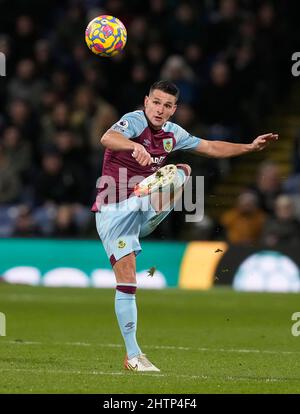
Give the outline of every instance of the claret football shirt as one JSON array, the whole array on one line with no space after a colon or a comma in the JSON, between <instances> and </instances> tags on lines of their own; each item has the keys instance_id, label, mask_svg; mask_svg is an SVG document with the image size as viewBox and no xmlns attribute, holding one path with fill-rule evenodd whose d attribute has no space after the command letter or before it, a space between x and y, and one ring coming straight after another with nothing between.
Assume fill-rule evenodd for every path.
<instances>
[{"instance_id":1,"label":"claret football shirt","mask_svg":"<svg viewBox=\"0 0 300 414\"><path fill-rule=\"evenodd\" d=\"M177 124L167 121L160 130L156 130L150 127L146 117L144 111L138 110L126 114L116 123L110 129L119 132L129 139L144 146L147 151L151 156L152 164L145 166L141 166L132 155L132 151L113 151L109 149L105 149L102 174L97 183L97 196L92 208L94 212L99 211L102 204L114 203L122 201L128 198L132 193L135 185L165 165L169 154L173 151L195 149L199 144L201 139L190 134Z\"/></svg>"}]
</instances>

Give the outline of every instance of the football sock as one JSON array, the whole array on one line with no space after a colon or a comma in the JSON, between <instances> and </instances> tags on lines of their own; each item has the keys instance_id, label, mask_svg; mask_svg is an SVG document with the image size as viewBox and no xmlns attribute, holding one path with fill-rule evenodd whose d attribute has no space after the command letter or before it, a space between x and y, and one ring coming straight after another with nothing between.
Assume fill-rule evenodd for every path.
<instances>
[{"instance_id":1,"label":"football sock","mask_svg":"<svg viewBox=\"0 0 300 414\"><path fill-rule=\"evenodd\" d=\"M115 311L121 332L124 339L128 358L129 359L141 354L141 350L138 345L136 338L137 324L137 311L135 294L136 288L136 284L125 284L118 284L116 288L115 303Z\"/></svg>"}]
</instances>

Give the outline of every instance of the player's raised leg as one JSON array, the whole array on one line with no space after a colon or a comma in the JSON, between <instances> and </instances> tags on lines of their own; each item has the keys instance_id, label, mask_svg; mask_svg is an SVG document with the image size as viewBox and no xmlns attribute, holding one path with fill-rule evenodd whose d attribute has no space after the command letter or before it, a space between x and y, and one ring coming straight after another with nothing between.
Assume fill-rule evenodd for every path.
<instances>
[{"instance_id":1,"label":"player's raised leg","mask_svg":"<svg viewBox=\"0 0 300 414\"><path fill-rule=\"evenodd\" d=\"M168 192L164 191L151 194L151 205L154 210L144 212L145 220L141 227L140 233L140 237L145 237L155 230L155 229L170 213L173 209L177 201L179 200L183 193L184 187L190 177L191 173L191 167L187 164L177 164L177 173L176 186L170 186L170 191Z\"/></svg>"}]
</instances>

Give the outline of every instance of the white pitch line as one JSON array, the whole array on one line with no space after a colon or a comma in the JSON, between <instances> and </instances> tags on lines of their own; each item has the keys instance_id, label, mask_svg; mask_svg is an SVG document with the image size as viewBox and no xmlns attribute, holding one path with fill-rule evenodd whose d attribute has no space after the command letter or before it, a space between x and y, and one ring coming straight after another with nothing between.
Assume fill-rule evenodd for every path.
<instances>
[{"instance_id":1,"label":"white pitch line","mask_svg":"<svg viewBox=\"0 0 300 414\"><path fill-rule=\"evenodd\" d=\"M159 378L170 377L182 378L194 380L194 379L203 380L215 380L236 381L234 382L242 381L269 382L285 382L289 380L293 380L293 378L280 378L238 377L231 376L223 377L212 376L202 375L187 375L175 373L162 373L158 374L143 372L142 375L146 376ZM9 368L0 368L0 373L9 371L34 373L37 374L58 374L81 375L110 376L119 376L138 375L142 373L136 372L115 372L93 371L67 370L41 370L22 368L17 368L11 367Z\"/></svg>"},{"instance_id":2,"label":"white pitch line","mask_svg":"<svg viewBox=\"0 0 300 414\"><path fill-rule=\"evenodd\" d=\"M150 349L156 349L180 351L186 351L207 352L242 353L281 354L286 355L299 354L300 351L264 350L254 349L216 348L199 347L195 348L191 347L173 346L164 345L160 346L156 345L144 345L143 348ZM106 348L121 348L124 346L120 344L115 344L109 343L105 344L101 343L72 342L51 342L29 341L15 341L11 340L9 341L1 340L0 343L5 343L17 345L47 345L54 346L52 345L63 346L80 346L87 347L92 346Z\"/></svg>"},{"instance_id":3,"label":"white pitch line","mask_svg":"<svg viewBox=\"0 0 300 414\"><path fill-rule=\"evenodd\" d=\"M123 372L115 372L93 371L67 370L36 370L24 368L16 368L12 367L10 368L0 368L0 372L5 371L28 372L33 372L39 374L60 374L83 375L93 375L106 376L104 375L113 376L127 376L131 374L125 371ZM167 377L165 376L173 377L171 376L197 379L208 379L208 377L203 375L203 376L198 375L168 374L158 374L143 372L142 374L143 376L158 377ZM133 372L133 376L137 374L136 372Z\"/></svg>"},{"instance_id":4,"label":"white pitch line","mask_svg":"<svg viewBox=\"0 0 300 414\"><path fill-rule=\"evenodd\" d=\"M25 302L47 302L51 303L55 301L55 302L70 303L88 303L88 300L80 296L73 297L67 296L61 296L57 297L53 296L42 296L39 294L27 294L23 293L13 294L4 294L0 293L0 299L7 301L14 302L20 302L21 300Z\"/></svg>"}]
</instances>

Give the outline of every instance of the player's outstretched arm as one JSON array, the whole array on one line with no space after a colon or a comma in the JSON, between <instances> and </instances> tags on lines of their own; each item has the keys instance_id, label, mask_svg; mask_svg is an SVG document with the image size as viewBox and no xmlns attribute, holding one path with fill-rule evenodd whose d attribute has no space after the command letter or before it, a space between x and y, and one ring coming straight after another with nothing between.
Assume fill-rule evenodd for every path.
<instances>
[{"instance_id":1,"label":"player's outstretched arm","mask_svg":"<svg viewBox=\"0 0 300 414\"><path fill-rule=\"evenodd\" d=\"M104 147L114 151L131 151L133 156L140 165L145 166L151 164L151 156L141 144L134 142L126 137L120 133L112 130L108 130L102 137L100 141Z\"/></svg>"},{"instance_id":2,"label":"player's outstretched arm","mask_svg":"<svg viewBox=\"0 0 300 414\"><path fill-rule=\"evenodd\" d=\"M210 141L202 139L197 148L196 146L195 152L204 156L216 158L224 158L233 157L245 154L252 152L260 151L266 148L272 141L277 141L279 137L278 134L271 133L267 133L259 136L253 140L253 142L249 144L238 144L229 142L219 141Z\"/></svg>"},{"instance_id":3,"label":"player's outstretched arm","mask_svg":"<svg viewBox=\"0 0 300 414\"><path fill-rule=\"evenodd\" d=\"M124 150L125 151L129 151L134 149L134 142L129 139L119 132L114 131L110 129L101 137L100 143L106 148L116 151L120 151Z\"/></svg>"}]
</instances>

